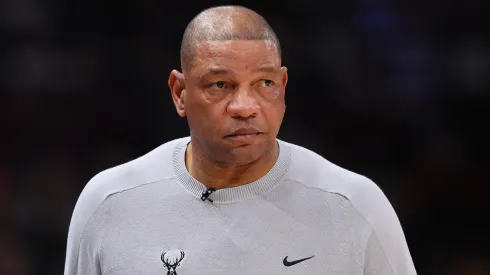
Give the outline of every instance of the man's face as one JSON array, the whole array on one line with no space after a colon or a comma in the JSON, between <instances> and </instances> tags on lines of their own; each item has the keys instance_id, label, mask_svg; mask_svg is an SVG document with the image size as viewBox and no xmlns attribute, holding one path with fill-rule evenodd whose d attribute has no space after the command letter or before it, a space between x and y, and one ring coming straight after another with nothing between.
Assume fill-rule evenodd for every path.
<instances>
[{"instance_id":1,"label":"man's face","mask_svg":"<svg viewBox=\"0 0 490 275\"><path fill-rule=\"evenodd\" d=\"M192 63L185 75L184 106L192 136L199 144L205 152L220 162L231 164L244 164L253 162L276 145L276 138L282 122L285 110L285 102L284 97L287 80L287 69L281 66L280 57L274 44L264 40L232 40L230 41L206 41L199 44Z\"/></svg>"}]
</instances>

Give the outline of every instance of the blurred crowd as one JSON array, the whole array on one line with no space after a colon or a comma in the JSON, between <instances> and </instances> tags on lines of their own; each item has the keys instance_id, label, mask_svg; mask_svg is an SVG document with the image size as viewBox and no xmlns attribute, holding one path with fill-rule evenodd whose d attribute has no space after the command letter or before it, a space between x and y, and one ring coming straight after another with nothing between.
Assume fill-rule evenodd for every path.
<instances>
[{"instance_id":1,"label":"blurred crowd","mask_svg":"<svg viewBox=\"0 0 490 275\"><path fill-rule=\"evenodd\" d=\"M186 121L176 115L167 86L167 79L171 69L179 69L179 47L186 24L202 9L219 4L241 4L256 10L266 18L277 33L283 48L283 62L289 68L290 78L286 94L287 110L279 138L312 149L332 162L373 179L384 191L397 211L419 274L490 274L489 237L487 196L490 182L486 158L489 154L486 112L489 106L490 64L489 23L481 1L403 0L294 1L198 1L181 3L177 1L137 0L122 1L2 0L0 4L0 137L0 275L61 274L63 270L68 226L78 195L89 179L100 171L133 159L172 139L188 135Z\"/></svg>"}]
</instances>

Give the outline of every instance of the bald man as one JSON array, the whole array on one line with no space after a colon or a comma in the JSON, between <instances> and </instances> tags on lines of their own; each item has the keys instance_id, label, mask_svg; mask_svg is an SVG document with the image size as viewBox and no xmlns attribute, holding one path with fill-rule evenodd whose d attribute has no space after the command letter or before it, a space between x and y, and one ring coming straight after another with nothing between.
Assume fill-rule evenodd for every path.
<instances>
[{"instance_id":1,"label":"bald man","mask_svg":"<svg viewBox=\"0 0 490 275\"><path fill-rule=\"evenodd\" d=\"M285 111L285 89L288 79L287 69L281 63L281 47L275 33L260 15L243 7L227 6L207 9L193 19L185 30L181 48L181 72L172 70L168 82L177 113L188 120L190 136L168 142L135 160L99 173L86 185L75 207L69 230L65 271L65 275L126 274L177 274L182 275L203 274L321 274L412 275L416 274L402 228L393 207L375 183L365 177L337 166L305 148L276 139Z\"/></svg>"}]
</instances>

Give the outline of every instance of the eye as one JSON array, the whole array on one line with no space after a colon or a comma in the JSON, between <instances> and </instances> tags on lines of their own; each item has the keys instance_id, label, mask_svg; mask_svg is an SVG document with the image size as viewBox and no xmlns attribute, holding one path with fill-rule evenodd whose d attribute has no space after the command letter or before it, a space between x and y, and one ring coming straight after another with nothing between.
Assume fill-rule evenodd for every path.
<instances>
[{"instance_id":1,"label":"eye","mask_svg":"<svg viewBox=\"0 0 490 275\"><path fill-rule=\"evenodd\" d=\"M207 86L207 88L213 91L218 92L218 91L221 92L228 91L234 88L235 86L233 82L221 81L214 81L216 82L209 83Z\"/></svg>"},{"instance_id":2,"label":"eye","mask_svg":"<svg viewBox=\"0 0 490 275\"><path fill-rule=\"evenodd\" d=\"M219 81L213 84L218 88L221 89L225 87L225 82L221 81Z\"/></svg>"},{"instance_id":3,"label":"eye","mask_svg":"<svg viewBox=\"0 0 490 275\"><path fill-rule=\"evenodd\" d=\"M273 85L273 81L271 80L266 79L264 80L263 81L263 86L265 87L269 87Z\"/></svg>"}]
</instances>

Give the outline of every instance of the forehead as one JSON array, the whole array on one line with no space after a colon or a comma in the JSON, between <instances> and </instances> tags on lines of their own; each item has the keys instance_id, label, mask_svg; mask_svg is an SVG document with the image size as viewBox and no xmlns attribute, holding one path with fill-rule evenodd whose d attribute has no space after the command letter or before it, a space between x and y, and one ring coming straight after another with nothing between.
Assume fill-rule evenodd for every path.
<instances>
[{"instance_id":1,"label":"forehead","mask_svg":"<svg viewBox=\"0 0 490 275\"><path fill-rule=\"evenodd\" d=\"M264 66L269 66L280 67L281 63L280 57L277 49L275 43L269 40L228 40L224 41L202 41L197 46L193 63L192 61L191 70L202 72L214 67L224 67L228 69L236 71L251 70Z\"/></svg>"}]
</instances>

